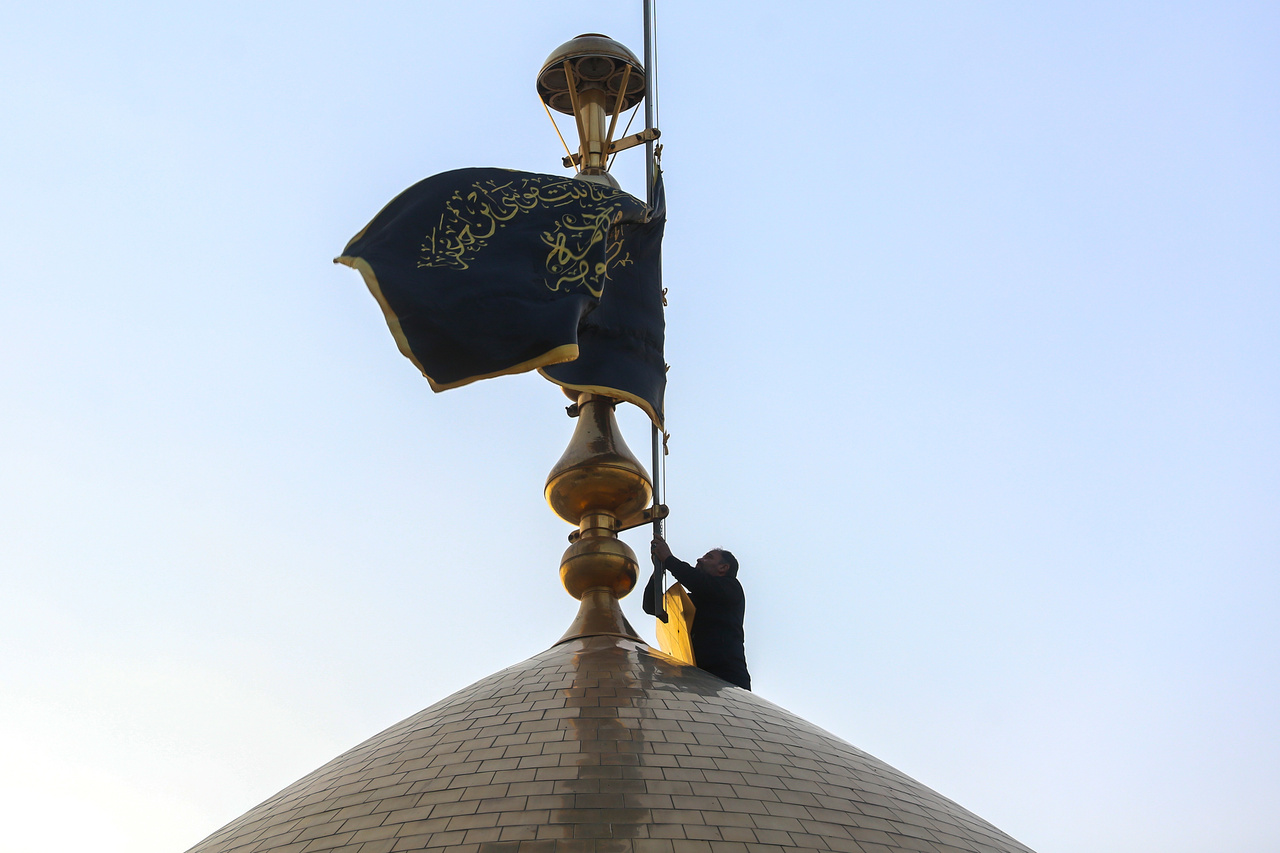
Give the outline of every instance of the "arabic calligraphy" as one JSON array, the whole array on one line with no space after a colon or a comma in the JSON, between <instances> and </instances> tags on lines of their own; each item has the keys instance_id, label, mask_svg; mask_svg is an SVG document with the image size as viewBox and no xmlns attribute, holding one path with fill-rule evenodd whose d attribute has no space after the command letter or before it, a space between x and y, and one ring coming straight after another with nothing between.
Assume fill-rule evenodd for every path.
<instances>
[{"instance_id":1,"label":"arabic calligraphy","mask_svg":"<svg viewBox=\"0 0 1280 853\"><path fill-rule=\"evenodd\" d=\"M477 254L484 250L499 231L523 215L538 211L564 211L549 230L541 232L540 239L546 247L547 286L552 292L582 287L597 298L601 295L610 268L632 264L631 256L623 251L621 222L625 206L618 194L594 184L573 180L522 177L503 182L493 180L479 181L468 188L456 190L446 202L437 224L422 240L417 266L467 270Z\"/></svg>"},{"instance_id":2,"label":"arabic calligraphy","mask_svg":"<svg viewBox=\"0 0 1280 853\"><path fill-rule=\"evenodd\" d=\"M621 229L613 227L621 220L621 204L613 204L581 217L568 213L558 221L556 230L541 234L541 240L549 249L546 258L547 271L556 278L546 284L553 291L581 286L596 297L601 295L610 265L621 266L632 263L628 255L621 255L622 246ZM591 260L595 247L608 240L599 260Z\"/></svg>"}]
</instances>

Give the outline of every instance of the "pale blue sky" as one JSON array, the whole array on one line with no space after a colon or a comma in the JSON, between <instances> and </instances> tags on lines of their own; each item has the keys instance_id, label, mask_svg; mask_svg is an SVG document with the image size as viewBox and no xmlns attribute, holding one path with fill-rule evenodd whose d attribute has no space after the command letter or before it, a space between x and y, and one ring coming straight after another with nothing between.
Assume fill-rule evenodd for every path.
<instances>
[{"instance_id":1,"label":"pale blue sky","mask_svg":"<svg viewBox=\"0 0 1280 853\"><path fill-rule=\"evenodd\" d=\"M1274 818L1280 775L1280 12L1273 3L844 4L660 3L658 65L670 216L667 243L671 544L684 557L724 544L739 556L748 593L748 654L757 691L942 792L1042 853L1280 849ZM329 262L387 199L423 176L462 166L502 166L560 174L560 146L534 94L533 78L549 51L578 32L603 31L641 51L640 3L80 4L49 2L11 8L0 31L0 362L0 821L0 853L180 851L359 740L558 639L576 610L555 575L568 528L544 506L541 484L572 432L558 389L533 375L497 380L436 396L400 355L358 274ZM648 427L634 409L622 419L629 443L647 457ZM639 194L642 158L634 151L614 171ZM652 637L634 598L623 608Z\"/></svg>"}]
</instances>

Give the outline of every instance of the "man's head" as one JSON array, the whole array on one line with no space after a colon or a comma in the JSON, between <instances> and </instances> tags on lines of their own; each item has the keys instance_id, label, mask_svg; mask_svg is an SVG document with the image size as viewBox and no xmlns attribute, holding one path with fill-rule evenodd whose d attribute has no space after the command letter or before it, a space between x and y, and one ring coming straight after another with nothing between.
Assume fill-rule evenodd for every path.
<instances>
[{"instance_id":1,"label":"man's head","mask_svg":"<svg viewBox=\"0 0 1280 853\"><path fill-rule=\"evenodd\" d=\"M724 549L713 549L697 560L696 567L702 571L714 577L731 577L736 578L738 571L738 563L733 554Z\"/></svg>"}]
</instances>

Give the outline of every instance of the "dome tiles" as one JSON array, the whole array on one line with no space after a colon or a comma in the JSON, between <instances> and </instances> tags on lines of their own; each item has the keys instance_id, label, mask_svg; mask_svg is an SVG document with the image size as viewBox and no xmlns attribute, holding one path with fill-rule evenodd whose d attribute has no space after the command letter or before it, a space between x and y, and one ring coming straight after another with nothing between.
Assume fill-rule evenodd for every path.
<instances>
[{"instance_id":1,"label":"dome tiles","mask_svg":"<svg viewBox=\"0 0 1280 853\"><path fill-rule=\"evenodd\" d=\"M489 676L374 736L303 778L196 845L188 853L379 853L438 850L472 853L686 853L784 853L792 850L947 853L1031 853L1026 847L956 804L884 763L761 698L627 637L600 635L570 638L521 663Z\"/></svg>"}]
</instances>

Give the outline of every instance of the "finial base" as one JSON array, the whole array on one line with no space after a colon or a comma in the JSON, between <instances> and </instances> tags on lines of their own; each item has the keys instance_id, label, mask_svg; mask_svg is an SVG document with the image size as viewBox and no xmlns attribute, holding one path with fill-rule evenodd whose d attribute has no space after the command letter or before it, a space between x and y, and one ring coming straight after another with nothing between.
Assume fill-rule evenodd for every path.
<instances>
[{"instance_id":1,"label":"finial base","mask_svg":"<svg viewBox=\"0 0 1280 853\"><path fill-rule=\"evenodd\" d=\"M581 604L577 615L566 632L555 645L583 637L604 635L619 636L643 642L634 628L630 625L622 611L617 599L609 588L597 587L584 591L581 597Z\"/></svg>"}]
</instances>

